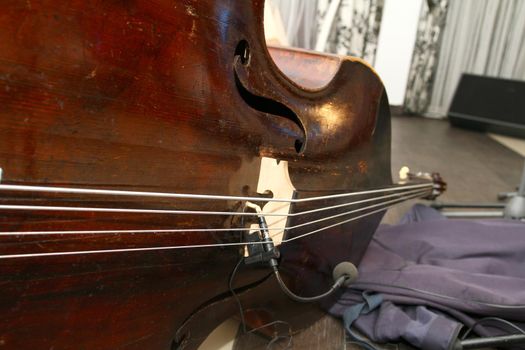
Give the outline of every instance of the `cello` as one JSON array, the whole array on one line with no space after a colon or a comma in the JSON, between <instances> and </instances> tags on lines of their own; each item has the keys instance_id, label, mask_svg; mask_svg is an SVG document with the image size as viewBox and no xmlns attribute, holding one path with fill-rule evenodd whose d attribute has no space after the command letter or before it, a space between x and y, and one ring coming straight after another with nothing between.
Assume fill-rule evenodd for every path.
<instances>
[{"instance_id":1,"label":"cello","mask_svg":"<svg viewBox=\"0 0 525 350\"><path fill-rule=\"evenodd\" d=\"M228 317L239 313L237 299L242 305L245 322L257 326L257 320L285 320L296 332L321 315L316 304L294 302L284 293L306 299L321 295L334 286L334 268L346 262L357 266L386 208L407 199L435 195L436 183L428 180L393 185L390 173L390 114L384 86L372 69L359 59L265 46L262 0L94 1L4 1L0 22L0 171L0 344L7 349L121 349L196 349L210 331ZM347 281L346 269L335 289Z\"/></svg>"}]
</instances>

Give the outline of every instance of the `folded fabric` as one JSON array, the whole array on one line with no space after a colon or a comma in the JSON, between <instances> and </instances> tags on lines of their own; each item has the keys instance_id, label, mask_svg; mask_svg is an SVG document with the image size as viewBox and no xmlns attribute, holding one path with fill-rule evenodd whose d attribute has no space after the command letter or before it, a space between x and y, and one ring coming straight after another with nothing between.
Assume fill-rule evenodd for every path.
<instances>
[{"instance_id":1,"label":"folded fabric","mask_svg":"<svg viewBox=\"0 0 525 350\"><path fill-rule=\"evenodd\" d=\"M450 349L462 325L471 326L479 317L491 316L504 318L518 324L525 321L525 224L517 221L503 220L449 220L433 209L417 204L402 220L399 225L379 227L360 265L358 280L340 296L326 305L331 314L342 317L349 308L365 301L361 294L366 290L369 294L380 293L383 301L379 307L357 318L355 326L372 340L380 342L387 342L404 340L419 348L433 350ZM486 327L476 327L475 331L481 335L503 334L501 327Z\"/></svg>"}]
</instances>

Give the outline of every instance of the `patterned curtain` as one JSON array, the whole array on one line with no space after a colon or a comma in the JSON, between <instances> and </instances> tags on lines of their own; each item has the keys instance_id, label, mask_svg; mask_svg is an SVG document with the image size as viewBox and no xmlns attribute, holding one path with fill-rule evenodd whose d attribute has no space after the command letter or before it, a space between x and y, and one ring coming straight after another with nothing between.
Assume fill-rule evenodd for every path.
<instances>
[{"instance_id":1,"label":"patterned curtain","mask_svg":"<svg viewBox=\"0 0 525 350\"><path fill-rule=\"evenodd\" d=\"M432 117L445 117L458 82L463 73L470 73L512 79L525 80L525 0L427 0L429 4L423 9L409 79L404 105L406 111Z\"/></svg>"},{"instance_id":2,"label":"patterned curtain","mask_svg":"<svg viewBox=\"0 0 525 350\"><path fill-rule=\"evenodd\" d=\"M319 18L318 35L316 45L316 49L337 54L356 56L362 58L371 64L374 64L384 4L384 0L318 0L318 10ZM320 35L326 25L330 28L328 36ZM334 16L330 9L331 7L338 7Z\"/></svg>"},{"instance_id":3,"label":"patterned curtain","mask_svg":"<svg viewBox=\"0 0 525 350\"><path fill-rule=\"evenodd\" d=\"M293 46L344 55L350 55L360 57L373 64L375 59L378 38L383 10L384 0L267 0L279 9L289 42Z\"/></svg>"},{"instance_id":4,"label":"patterned curtain","mask_svg":"<svg viewBox=\"0 0 525 350\"><path fill-rule=\"evenodd\" d=\"M423 114L427 111L431 101L432 90L436 73L441 43L446 20L449 0L428 0L423 4L417 32L416 39L408 80L404 103L404 111L408 113Z\"/></svg>"},{"instance_id":5,"label":"patterned curtain","mask_svg":"<svg viewBox=\"0 0 525 350\"><path fill-rule=\"evenodd\" d=\"M447 22L439 55L439 62L433 83L431 102L424 116L441 117L445 116L449 107L458 82L463 73L469 73L518 80L525 80L525 1L521 0L450 0L447 17Z\"/></svg>"}]
</instances>

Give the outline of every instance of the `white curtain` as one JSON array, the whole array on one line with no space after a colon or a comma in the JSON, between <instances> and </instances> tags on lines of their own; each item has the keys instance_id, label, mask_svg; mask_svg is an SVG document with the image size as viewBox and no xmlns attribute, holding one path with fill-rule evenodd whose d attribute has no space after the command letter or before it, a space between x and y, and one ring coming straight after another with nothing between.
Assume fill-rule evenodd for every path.
<instances>
[{"instance_id":1,"label":"white curtain","mask_svg":"<svg viewBox=\"0 0 525 350\"><path fill-rule=\"evenodd\" d=\"M264 24L265 36L267 44L272 45L289 46L289 43L280 12L273 2L269 1L265 3L264 14Z\"/></svg>"},{"instance_id":2,"label":"white curtain","mask_svg":"<svg viewBox=\"0 0 525 350\"><path fill-rule=\"evenodd\" d=\"M270 6L272 5L279 10L281 18L282 18L288 42L290 46L308 49L314 49L317 33L317 0L267 0Z\"/></svg>"},{"instance_id":3,"label":"white curtain","mask_svg":"<svg viewBox=\"0 0 525 350\"><path fill-rule=\"evenodd\" d=\"M425 115L433 117L440 117L445 116L450 104L455 89L462 73L470 73L514 79L525 80L525 0L450 0L445 29L440 51L438 64L432 89L430 104Z\"/></svg>"}]
</instances>

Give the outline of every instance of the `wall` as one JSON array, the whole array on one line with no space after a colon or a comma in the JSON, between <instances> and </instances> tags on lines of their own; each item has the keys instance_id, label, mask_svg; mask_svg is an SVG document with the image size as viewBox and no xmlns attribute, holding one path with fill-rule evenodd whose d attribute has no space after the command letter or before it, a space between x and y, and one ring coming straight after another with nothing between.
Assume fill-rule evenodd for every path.
<instances>
[{"instance_id":1,"label":"wall","mask_svg":"<svg viewBox=\"0 0 525 350\"><path fill-rule=\"evenodd\" d=\"M391 105L402 105L404 98L409 70L416 36L417 27L422 1L423 0L385 0L385 3L378 43L377 54L375 64L375 68L385 84L389 99Z\"/></svg>"}]
</instances>

